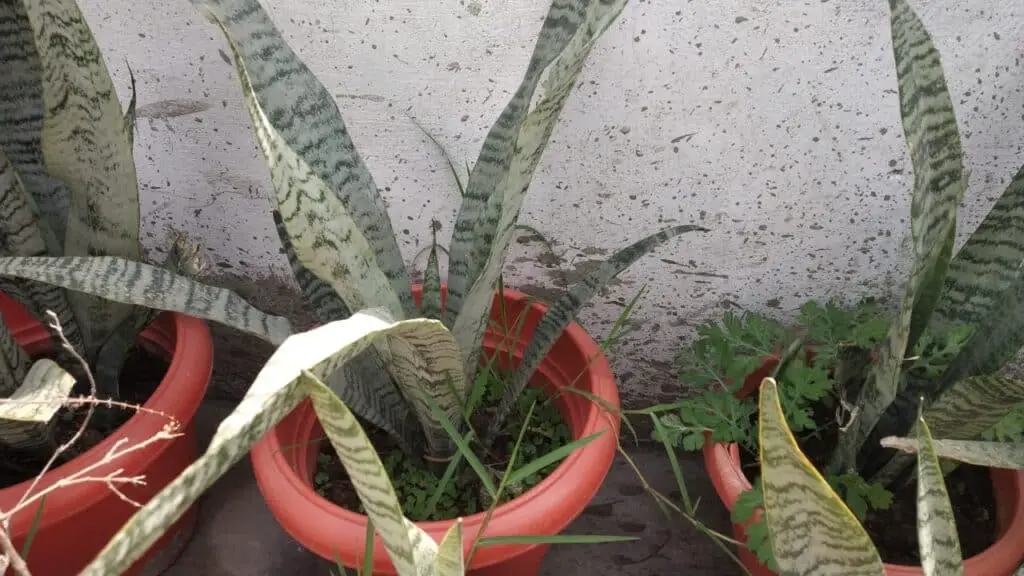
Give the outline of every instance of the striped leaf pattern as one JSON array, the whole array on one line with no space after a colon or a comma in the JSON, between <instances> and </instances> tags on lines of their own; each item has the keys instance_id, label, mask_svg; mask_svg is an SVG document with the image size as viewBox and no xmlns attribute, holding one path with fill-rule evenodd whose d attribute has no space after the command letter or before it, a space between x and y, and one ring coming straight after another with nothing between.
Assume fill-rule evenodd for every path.
<instances>
[{"instance_id":1,"label":"striped leaf pattern","mask_svg":"<svg viewBox=\"0 0 1024 576\"><path fill-rule=\"evenodd\" d=\"M436 231L436 226L432 231L432 243L424 273L421 298L420 313L422 317L433 319L442 319L441 286Z\"/></svg>"},{"instance_id":2,"label":"striped leaf pattern","mask_svg":"<svg viewBox=\"0 0 1024 576\"><path fill-rule=\"evenodd\" d=\"M238 46L222 23L221 28L228 40L236 65L247 107L260 145L270 169L271 179L277 195L277 209L295 255L304 268L329 284L351 310L385 306L395 317L402 318L406 312L383 269L378 265L373 244L363 233L357 220L348 210L346 205L277 131L258 101Z\"/></svg>"},{"instance_id":3,"label":"striped leaf pattern","mask_svg":"<svg viewBox=\"0 0 1024 576\"><path fill-rule=\"evenodd\" d=\"M448 290L445 319L451 327L460 317L473 328L486 321L492 294L507 248L507 231L498 227L501 220L511 220L503 225L509 228L514 222L527 187L577 73L589 51L589 38L599 36L625 5L625 0L554 0L542 26L523 80L488 134L469 178L450 244ZM530 103L545 71L549 70L548 92L532 114L531 122L527 123ZM462 313L464 301L477 290L473 306ZM551 67L557 58L563 58L561 67ZM471 327L470 336L477 337Z\"/></svg>"},{"instance_id":4,"label":"striped leaf pattern","mask_svg":"<svg viewBox=\"0 0 1024 576\"><path fill-rule=\"evenodd\" d=\"M979 438L981 434L1003 419L1012 408L1024 400L1024 381L993 375L972 377L959 381L945 392L932 404L925 409L925 418L929 423L934 436L945 439L972 440Z\"/></svg>"},{"instance_id":5,"label":"striped leaf pattern","mask_svg":"<svg viewBox=\"0 0 1024 576\"><path fill-rule=\"evenodd\" d=\"M337 429L339 401L322 402L327 393L322 386L311 386L302 380L303 374L310 374L320 379L371 346L374 339L384 335L432 341L431 332L445 332L443 324L434 320L416 319L393 323L384 309L358 312L347 319L329 323L309 331L293 335L283 342L264 366L240 404L219 426L206 452L135 514L89 566L82 572L82 576L104 576L123 573L210 486L244 456L263 435L296 407L303 398L315 391L321 400L315 404L325 429ZM416 559L415 550L407 541L413 534L392 528L402 517L372 517L387 546L399 550L400 554L392 553L392 559L401 574L431 574L429 570L409 571L403 561ZM352 479L359 478L363 486L378 486L379 476L368 482L364 477L373 467L367 468L368 454L358 456L359 466L347 469ZM367 509L397 509L398 503L362 500ZM343 426L343 430L352 430L352 426Z\"/></svg>"},{"instance_id":6,"label":"striped leaf pattern","mask_svg":"<svg viewBox=\"0 0 1024 576\"><path fill-rule=\"evenodd\" d=\"M100 50L75 0L25 0L25 6L32 25L42 67L44 114L42 147L47 173L67 184L69 196L63 256L115 256L137 261L142 259L139 237L140 213L137 179L130 135L125 130L122 108ZM69 299L84 337L87 355L91 358L110 331L134 312L132 308L82 294L68 294Z\"/></svg>"},{"instance_id":7,"label":"striped leaf pattern","mask_svg":"<svg viewBox=\"0 0 1024 576\"><path fill-rule=\"evenodd\" d=\"M1024 443L1016 442L997 442L962 440L936 439L931 441L931 450L939 457L979 466L1010 469L1024 469ZM920 447L924 446L921 438L887 437L882 440L882 445L886 447L901 450L908 453L923 453Z\"/></svg>"},{"instance_id":8,"label":"striped leaf pattern","mask_svg":"<svg viewBox=\"0 0 1024 576\"><path fill-rule=\"evenodd\" d=\"M881 558L866 532L846 505L800 450L788 426L780 404L775 379L767 378L761 383L759 405L759 458L761 469L765 513L775 558L781 574L804 576L853 575L882 576L884 572Z\"/></svg>"},{"instance_id":9,"label":"striped leaf pattern","mask_svg":"<svg viewBox=\"0 0 1024 576\"><path fill-rule=\"evenodd\" d=\"M6 1L0 4L0 67L4 72L0 77L0 151L5 153L20 175L35 202L46 224L43 228L52 232L46 236L47 248L52 256L63 253L63 237L67 215L68 193L64 185L47 173L44 164L42 139L44 120L43 89L43 72L35 42L35 36L23 1Z\"/></svg>"},{"instance_id":10,"label":"striped leaf pattern","mask_svg":"<svg viewBox=\"0 0 1024 576\"><path fill-rule=\"evenodd\" d=\"M437 576L462 576L465 572L465 563L463 541L462 518L458 518L450 527L438 547L435 563Z\"/></svg>"},{"instance_id":11,"label":"striped leaf pattern","mask_svg":"<svg viewBox=\"0 0 1024 576\"><path fill-rule=\"evenodd\" d=\"M257 336L274 344L283 342L293 332L287 318L265 314L249 304L233 291L206 285L175 274L163 268L114 257L97 257L48 258L10 257L0 258L0 275L41 281L70 290L82 292L117 302L177 312L220 323Z\"/></svg>"},{"instance_id":12,"label":"striped leaf pattern","mask_svg":"<svg viewBox=\"0 0 1024 576\"><path fill-rule=\"evenodd\" d=\"M671 238L684 233L708 230L702 227L691 225L679 225L661 231L645 238L617 252L592 273L572 288L550 307L537 326L512 379L508 384L501 402L491 421L487 437L491 438L502 426L535 371L563 331L582 307L610 281L636 261Z\"/></svg>"},{"instance_id":13,"label":"striped leaf pattern","mask_svg":"<svg viewBox=\"0 0 1024 576\"><path fill-rule=\"evenodd\" d=\"M905 0L890 0L892 40L898 79L901 116L914 172L914 189L911 207L911 222L914 262L897 317L878 352L877 359L857 401L859 412L840 439L832 466L833 471L842 471L852 466L857 453L883 413L894 400L902 385L902 367L906 350L912 347L926 325L939 293L947 266L956 222L956 210L966 187L967 175L963 168L961 146L954 110L947 90L939 54L923 24Z\"/></svg>"},{"instance_id":14,"label":"striped leaf pattern","mask_svg":"<svg viewBox=\"0 0 1024 576\"><path fill-rule=\"evenodd\" d=\"M259 138L265 155L283 170L296 169L301 173L291 175L281 174L274 178L279 207L301 262L307 262L324 257L310 251L353 249L344 243L332 247L328 243L339 238L347 242L350 221L372 251L372 260L391 284L386 296L363 294L362 299L376 298L377 306L396 297L400 305L395 317L415 316L415 310L405 269L384 201L354 145L331 95L291 49L257 0L192 0L218 22L232 47L241 81L249 83L250 112L260 110L260 119L254 118L254 128L279 139L269 151L263 137ZM294 237L297 232L309 235L323 234L323 239ZM351 309L362 309L339 291ZM339 212L347 213L346 221L334 220ZM319 222L316 226L298 221L311 218ZM326 280L321 270L309 266L311 271Z\"/></svg>"},{"instance_id":15,"label":"striped leaf pattern","mask_svg":"<svg viewBox=\"0 0 1024 576\"><path fill-rule=\"evenodd\" d=\"M326 383L353 411L389 434L396 440L404 451L410 454L417 453L418 438L413 427L408 426L409 411L408 406L393 382L377 351L369 349L362 352L347 363L338 371L325 377ZM302 266L293 249L279 213L274 209L273 216L286 255L305 300L323 324L347 318L352 315L348 308L333 289ZM359 387L349 383L361 381Z\"/></svg>"},{"instance_id":16,"label":"striped leaf pattern","mask_svg":"<svg viewBox=\"0 0 1024 576\"><path fill-rule=\"evenodd\" d=\"M54 417L67 400L75 384L75 378L50 359L42 358L33 364L17 389L7 402L0 402L0 445L22 451L40 451L49 455L57 445L52 435L52 421Z\"/></svg>"},{"instance_id":17,"label":"striped leaf pattern","mask_svg":"<svg viewBox=\"0 0 1024 576\"><path fill-rule=\"evenodd\" d=\"M15 392L23 380L29 369L31 362L28 355L15 341L9 329L0 316L0 398L8 398Z\"/></svg>"},{"instance_id":18,"label":"striped leaf pattern","mask_svg":"<svg viewBox=\"0 0 1024 576\"><path fill-rule=\"evenodd\" d=\"M920 450L918 454L917 465L918 490L917 495L917 521L919 548L923 571L926 576L957 576L963 574L963 562L955 520L945 483L943 472L936 454L928 426L924 419L919 419L916 427L918 431L917 439Z\"/></svg>"},{"instance_id":19,"label":"striped leaf pattern","mask_svg":"<svg viewBox=\"0 0 1024 576\"><path fill-rule=\"evenodd\" d=\"M48 252L43 232L45 225L37 219L32 200L15 169L0 150L0 256L46 256ZM18 301L39 319L44 319L47 310L53 311L57 316L68 340L79 352L84 352L82 336L63 290L49 285L28 280L0 279L0 289Z\"/></svg>"}]
</instances>

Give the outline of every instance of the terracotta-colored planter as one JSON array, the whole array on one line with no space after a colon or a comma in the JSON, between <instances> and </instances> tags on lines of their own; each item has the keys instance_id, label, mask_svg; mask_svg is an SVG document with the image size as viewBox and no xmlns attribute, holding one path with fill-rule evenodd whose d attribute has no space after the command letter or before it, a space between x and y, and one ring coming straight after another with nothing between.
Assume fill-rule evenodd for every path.
<instances>
[{"instance_id":1,"label":"terracotta-colored planter","mask_svg":"<svg viewBox=\"0 0 1024 576\"><path fill-rule=\"evenodd\" d=\"M320 441L322 432L311 404L307 400L274 428L252 449L252 460L259 487L275 517L292 537L321 557L352 567L360 565L365 543L366 517L342 508L319 496L312 487ZM550 476L520 497L496 508L484 536L533 535L553 535L560 532L584 510L601 485L614 459L620 419L580 395L567 392L554 400L576 439L604 430L604 435L567 457ZM569 325L539 368L530 385L552 390L573 386L596 396L618 409L619 399L612 371L596 343L575 323ZM548 545L504 545L477 548L468 573L491 576L530 576L538 573ZM520 293L505 289L504 298L509 326L515 326L520 313L527 316L517 342L489 331L483 344L487 355L497 355L497 364L510 368L520 357L546 307L529 301ZM396 574L378 535L374 547L373 574ZM478 535L484 514L465 517L463 528L466 553ZM417 524L439 542L451 524L451 520ZM500 322L499 301L496 295L491 317ZM419 297L418 286L413 293Z\"/></svg>"},{"instance_id":2,"label":"terracotta-colored planter","mask_svg":"<svg viewBox=\"0 0 1024 576\"><path fill-rule=\"evenodd\" d=\"M993 545L982 553L964 560L965 576L1010 576L1024 560L1024 471L991 468L990 472L997 509L996 525L999 536ZM741 493L751 488L751 483L742 470L738 444L708 443L704 447L705 464L719 498L730 512ZM778 362L778 358L770 358L765 361L760 368L747 377L738 395L742 397L755 393L764 377L769 376ZM741 561L753 576L772 576L776 574L765 567L748 548L742 546L738 552ZM888 576L924 576L921 567L886 564L885 571ZM740 542L746 542L745 525L733 524L733 537ZM760 517L760 511L755 514L755 519Z\"/></svg>"},{"instance_id":3,"label":"terracotta-colored planter","mask_svg":"<svg viewBox=\"0 0 1024 576\"><path fill-rule=\"evenodd\" d=\"M207 326L203 321L178 314L164 313L140 335L141 344L151 352L169 357L170 365L160 385L145 404L146 409L172 415L180 422L182 435L171 441L156 443L143 450L131 453L95 470L90 475L100 477L121 468L125 476L145 476L145 486L121 486L123 493L137 502L145 503L192 463L197 455L197 439L192 421L209 383L213 358L213 345ZM30 571L43 576L71 576L79 573L138 509L120 498L101 482L87 482L57 489L46 497L40 522L27 559ZM113 434L77 458L48 472L37 485L36 492L95 463L121 439L126 438L131 445L153 436L167 423L166 417L138 411ZM192 533L196 515L193 507L124 574L154 576L167 568L180 554ZM45 353L51 346L47 331L12 299L0 294L0 310L16 341L31 354ZM31 506L13 517L11 528L13 544L20 550L34 520L37 507ZM0 510L11 510L28 488L31 480L0 490Z\"/></svg>"}]
</instances>

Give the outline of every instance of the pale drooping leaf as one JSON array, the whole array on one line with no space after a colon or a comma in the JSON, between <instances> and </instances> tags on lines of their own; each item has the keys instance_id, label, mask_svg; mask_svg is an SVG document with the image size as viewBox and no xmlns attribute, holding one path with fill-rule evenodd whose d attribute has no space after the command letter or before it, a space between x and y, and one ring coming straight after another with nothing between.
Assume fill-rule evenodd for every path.
<instances>
[{"instance_id":1,"label":"pale drooping leaf","mask_svg":"<svg viewBox=\"0 0 1024 576\"><path fill-rule=\"evenodd\" d=\"M905 353L922 333L937 299L948 264L956 221L956 210L967 184L967 174L963 168L961 146L955 113L947 90L939 54L923 24L905 0L890 0L892 42L897 72L902 122L914 173L914 188L911 206L911 227L914 259L899 311L885 340L877 352L877 358L857 400L857 411L841 435L831 466L834 472L841 472L853 465L858 452L884 411L891 405L902 385L902 369Z\"/></svg>"},{"instance_id":2,"label":"pale drooping leaf","mask_svg":"<svg viewBox=\"0 0 1024 576\"><path fill-rule=\"evenodd\" d=\"M917 460L918 489L917 494L917 521L919 548L922 566L926 576L957 576L963 574L963 562L955 520L945 483L943 472L935 452L928 426L923 418L919 418L916 426L918 433L917 438L918 444L921 448Z\"/></svg>"},{"instance_id":3,"label":"pale drooping leaf","mask_svg":"<svg viewBox=\"0 0 1024 576\"><path fill-rule=\"evenodd\" d=\"M16 391L23 381L31 364L31 360L28 355L15 341L9 329L0 315L0 399L9 397Z\"/></svg>"},{"instance_id":4,"label":"pale drooping leaf","mask_svg":"<svg viewBox=\"0 0 1024 576\"><path fill-rule=\"evenodd\" d=\"M0 256L48 256L47 244L45 240L46 226L38 217L33 202L16 170L0 149ZM38 319L42 320L48 310L56 314L68 340L80 353L84 352L82 337L64 292L59 288L31 280L6 278L0 280L0 289L23 305Z\"/></svg>"},{"instance_id":5,"label":"pale drooping leaf","mask_svg":"<svg viewBox=\"0 0 1024 576\"><path fill-rule=\"evenodd\" d=\"M41 281L70 290L83 292L118 302L177 312L220 323L255 335L275 344L282 342L293 332L287 318L265 314L249 304L233 291L206 285L175 274L163 268L114 257L91 257L41 258L8 257L0 259L0 275Z\"/></svg>"},{"instance_id":6,"label":"pale drooping leaf","mask_svg":"<svg viewBox=\"0 0 1024 576\"><path fill-rule=\"evenodd\" d=\"M50 359L43 358L33 363L17 391L6 400L0 400L0 445L22 451L51 450L57 445L52 436L52 420L67 400L75 383L75 378Z\"/></svg>"},{"instance_id":7,"label":"pale drooping leaf","mask_svg":"<svg viewBox=\"0 0 1024 576\"><path fill-rule=\"evenodd\" d=\"M465 562L463 544L462 518L458 518L453 523L438 546L435 563L437 576L463 576L465 572Z\"/></svg>"},{"instance_id":8,"label":"pale drooping leaf","mask_svg":"<svg viewBox=\"0 0 1024 576\"><path fill-rule=\"evenodd\" d=\"M554 0L540 31L528 69L520 86L487 137L471 174L461 208L454 226L449 259L449 272L445 319L459 340L468 374L474 373L495 290L526 192L563 106L594 43L618 16L625 4L625 0L596 1L578 0ZM531 111L529 106L537 86L546 71L545 92Z\"/></svg>"},{"instance_id":9,"label":"pale drooping leaf","mask_svg":"<svg viewBox=\"0 0 1024 576\"><path fill-rule=\"evenodd\" d=\"M356 150L332 96L291 49L257 0L192 0L216 19L228 39L261 147L270 165L279 208L298 257L310 271L333 285L352 310L364 307L338 286L335 276L355 275L363 290L368 279L358 276L359 270L344 271L340 251L355 253L369 247L371 253L360 255L379 269L371 273L377 281L382 274L391 288L359 295L361 300L387 306L398 318L416 315L403 261L384 202L368 170ZM339 267L319 269L310 264L318 261Z\"/></svg>"},{"instance_id":10,"label":"pale drooping leaf","mask_svg":"<svg viewBox=\"0 0 1024 576\"><path fill-rule=\"evenodd\" d=\"M439 268L438 249L436 233L438 224L436 219L432 226L432 242L424 274L421 299L420 312L422 317L434 319L442 319L441 286L441 280Z\"/></svg>"},{"instance_id":11,"label":"pale drooping leaf","mask_svg":"<svg viewBox=\"0 0 1024 576\"><path fill-rule=\"evenodd\" d=\"M932 441L934 453L939 457L979 466L1012 469L1024 469L1024 443L1016 442L999 442L939 439ZM900 450L909 453L918 452L922 444L920 438L888 437L881 441L883 446Z\"/></svg>"},{"instance_id":12,"label":"pale drooping leaf","mask_svg":"<svg viewBox=\"0 0 1024 576\"><path fill-rule=\"evenodd\" d=\"M43 148L44 105L43 98L43 70L35 43L35 36L23 1L4 1L0 6L0 70L4 70L0 77L0 150L5 153L21 177L27 189L37 205L45 225L41 225L50 255L63 254L63 241L68 204L68 191L61 182L47 173L44 165Z\"/></svg>"},{"instance_id":13,"label":"pale drooping leaf","mask_svg":"<svg viewBox=\"0 0 1024 576\"><path fill-rule=\"evenodd\" d=\"M43 99L45 110L42 138L42 148L47 172L66 184L69 195L63 256L112 256L141 261L139 193L130 133L126 132L122 107L99 48L75 0L29 0L24 3L34 31L43 74ZM133 313L132 307L106 301L86 294L74 293L68 296L83 335L87 354L92 357L111 330Z\"/></svg>"},{"instance_id":14,"label":"pale drooping leaf","mask_svg":"<svg viewBox=\"0 0 1024 576\"><path fill-rule=\"evenodd\" d=\"M133 564L201 494L245 455L266 432L288 414L308 395L312 395L319 418L339 453L345 450L349 462L360 461L360 466L348 468L348 474L364 488L360 496L400 575L431 574L431 569L416 566L415 562L426 555L420 550L435 544L423 533L412 529L416 527L400 514L389 516L378 511L400 509L398 501L386 501L393 492L374 452L360 452L359 446L368 447L368 442L356 442L352 438L363 434L357 422L329 390L311 380L309 376L321 379L372 345L373 340L382 335L431 342L448 333L440 322L421 318L393 323L384 309L357 313L350 317L289 337L266 363L240 404L219 426L204 454L136 513L83 572L81 576L104 576L121 573ZM373 493L373 501L364 497Z\"/></svg>"},{"instance_id":15,"label":"pale drooping leaf","mask_svg":"<svg viewBox=\"0 0 1024 576\"><path fill-rule=\"evenodd\" d=\"M684 233L708 230L702 227L691 225L678 225L651 235L619 251L555 302L544 315L536 328L511 381L507 385L502 401L492 419L488 433L489 438L498 431L514 407L537 367L560 336L565 327L571 322L578 311L610 281L641 257L650 252L671 238Z\"/></svg>"},{"instance_id":16,"label":"pale drooping leaf","mask_svg":"<svg viewBox=\"0 0 1024 576\"><path fill-rule=\"evenodd\" d=\"M846 576L859 575L882 576L884 571L880 556L867 533L843 501L801 451L787 424L779 399L775 379L767 378L761 383L759 406L759 453L765 514L775 559L781 574L800 576Z\"/></svg>"}]
</instances>

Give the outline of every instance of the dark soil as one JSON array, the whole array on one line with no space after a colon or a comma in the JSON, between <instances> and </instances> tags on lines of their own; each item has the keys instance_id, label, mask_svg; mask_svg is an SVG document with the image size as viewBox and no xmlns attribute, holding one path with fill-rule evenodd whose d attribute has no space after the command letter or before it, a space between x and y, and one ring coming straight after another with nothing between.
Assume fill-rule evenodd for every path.
<instances>
[{"instance_id":1,"label":"dark soil","mask_svg":"<svg viewBox=\"0 0 1024 576\"><path fill-rule=\"evenodd\" d=\"M166 373L169 363L166 357L151 352L140 346L135 346L128 353L120 374L120 402L136 405L143 405L158 387ZM129 409L113 408L104 410L108 416L100 419L97 413L75 445L68 449L55 465L65 462L83 453L100 442L128 420L135 413ZM43 468L50 454L30 454L9 452L5 450L0 465L0 488L5 488L35 477ZM53 421L53 432L54 448L72 439L80 428L88 410L88 406L62 407ZM88 396L88 386L76 383L75 395Z\"/></svg>"},{"instance_id":2,"label":"dark soil","mask_svg":"<svg viewBox=\"0 0 1024 576\"><path fill-rule=\"evenodd\" d=\"M400 450L391 438L371 425L361 422L387 470L406 517L413 521L444 520L477 513L487 510L490 500L478 476L463 460L452 479L443 488L439 497L437 493L447 464L413 460ZM538 400L518 453L514 470L570 442L570 431L556 407L539 390L528 389L523 395L519 410L508 419L509 425L488 453L477 443L471 444L474 452L485 466L497 472L497 476L492 478L495 486L499 485L500 475L504 472L530 403ZM349 478L330 443L324 439L321 444L313 485L321 495L341 507L360 513L365 513ZM534 486L557 468L557 461L515 486L506 486L500 501L508 501ZM486 404L473 416L486 415ZM474 416L474 426L479 429L481 422ZM438 501L432 508L430 504L435 497Z\"/></svg>"}]
</instances>

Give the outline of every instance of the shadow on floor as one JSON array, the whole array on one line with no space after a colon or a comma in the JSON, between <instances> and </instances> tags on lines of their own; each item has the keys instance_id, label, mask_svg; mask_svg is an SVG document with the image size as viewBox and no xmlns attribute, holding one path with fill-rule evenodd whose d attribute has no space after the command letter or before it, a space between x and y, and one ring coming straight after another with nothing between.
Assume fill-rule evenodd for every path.
<instances>
[{"instance_id":1,"label":"shadow on floor","mask_svg":"<svg viewBox=\"0 0 1024 576\"><path fill-rule=\"evenodd\" d=\"M640 537L640 541L593 545L559 545L551 548L542 571L543 576L649 576L685 574L716 575L738 574L739 570L716 544L680 519L666 520L653 501L642 489L633 471L622 458L618 456L600 491L585 511L565 532L579 534L620 534ZM184 553L164 576L327 576L331 573L330 564L307 551L280 528L267 507L253 477L250 461L246 458L215 484L200 502L198 527ZM692 498L700 500L700 518L714 529L728 533L728 514L718 500L698 458L686 457L680 461ZM667 495L678 497L670 467L660 445L648 443L628 450L654 488ZM203 447L221 420L235 406L232 402L207 401L200 409L196 422Z\"/></svg>"}]
</instances>

